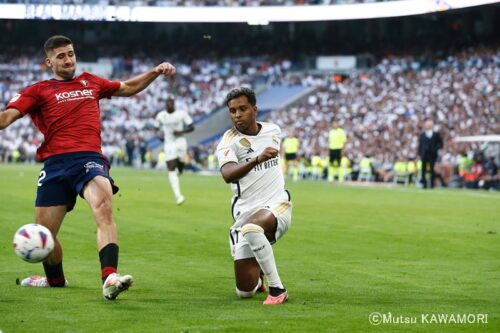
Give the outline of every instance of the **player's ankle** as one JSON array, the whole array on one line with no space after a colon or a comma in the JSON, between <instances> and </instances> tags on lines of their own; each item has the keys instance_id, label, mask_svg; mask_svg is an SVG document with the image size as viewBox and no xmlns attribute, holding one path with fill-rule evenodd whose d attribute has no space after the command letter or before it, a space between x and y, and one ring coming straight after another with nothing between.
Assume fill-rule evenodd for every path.
<instances>
[{"instance_id":1,"label":"player's ankle","mask_svg":"<svg viewBox=\"0 0 500 333\"><path fill-rule=\"evenodd\" d=\"M269 290L269 295L273 296L274 297L278 296L287 290L285 288L271 287L270 285Z\"/></svg>"}]
</instances>

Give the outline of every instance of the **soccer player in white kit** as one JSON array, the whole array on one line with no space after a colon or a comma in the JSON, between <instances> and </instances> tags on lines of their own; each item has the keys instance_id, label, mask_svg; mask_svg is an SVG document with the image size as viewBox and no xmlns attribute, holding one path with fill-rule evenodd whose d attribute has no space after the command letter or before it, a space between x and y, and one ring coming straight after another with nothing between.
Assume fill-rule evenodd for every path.
<instances>
[{"instance_id":1,"label":"soccer player in white kit","mask_svg":"<svg viewBox=\"0 0 500 333\"><path fill-rule=\"evenodd\" d=\"M251 297L258 291L267 291L260 271L266 276L269 287L269 293L263 304L283 304L288 298L288 293L283 285L278 273L271 244L275 243L290 228L292 207L289 193L284 189L284 177L281 171L279 153L281 138L281 129L275 124L256 121L257 110L255 93L250 88L240 87L230 91L226 98L230 116L235 126L226 132L217 147L217 154L222 176L227 183L231 183L235 195L232 200L232 214L235 222L231 228L229 240L234 263L237 295L243 298Z\"/></svg>"},{"instance_id":2,"label":"soccer player in white kit","mask_svg":"<svg viewBox=\"0 0 500 333\"><path fill-rule=\"evenodd\" d=\"M164 149L166 157L169 181L178 205L182 204L185 199L181 193L179 179L179 173L182 172L184 159L187 153L187 142L182 134L194 131L193 120L185 110L176 110L175 105L175 100L169 97L166 101L166 109L158 113L156 117L156 127L161 128L164 134Z\"/></svg>"}]
</instances>

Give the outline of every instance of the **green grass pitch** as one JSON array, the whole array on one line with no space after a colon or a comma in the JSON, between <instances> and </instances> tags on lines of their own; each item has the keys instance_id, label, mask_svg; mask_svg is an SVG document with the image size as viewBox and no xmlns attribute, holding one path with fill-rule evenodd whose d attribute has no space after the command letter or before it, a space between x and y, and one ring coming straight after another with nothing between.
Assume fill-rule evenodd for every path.
<instances>
[{"instance_id":1,"label":"green grass pitch","mask_svg":"<svg viewBox=\"0 0 500 333\"><path fill-rule=\"evenodd\" d=\"M188 174L181 176L181 184L187 202L177 208L165 172L136 170L120 168L112 169L112 175L121 189L114 201L115 218L119 228L120 256L119 272L134 275L135 285L113 303L102 300L98 257L95 247L95 225L86 203L80 198L74 211L67 215L59 236L65 250L64 268L71 287L64 289L44 289L22 288L15 284L15 278L44 273L41 264L28 264L15 257L11 243L14 232L21 225L33 222L33 205L40 166L0 165L0 329L3 333L18 332L385 332L500 332L500 194L460 190L442 190L426 191L409 188L371 188L333 185L322 182L287 182L294 204L292 228L274 247L280 274L290 294L289 302L282 306L266 307L261 304L266 295L260 294L249 300L239 300L234 293L233 267L228 247L228 229L231 224L229 187L221 178ZM422 323L419 316L429 314L487 314L488 323L450 324ZM368 318L372 312L419 318L417 323L371 325Z\"/></svg>"}]
</instances>

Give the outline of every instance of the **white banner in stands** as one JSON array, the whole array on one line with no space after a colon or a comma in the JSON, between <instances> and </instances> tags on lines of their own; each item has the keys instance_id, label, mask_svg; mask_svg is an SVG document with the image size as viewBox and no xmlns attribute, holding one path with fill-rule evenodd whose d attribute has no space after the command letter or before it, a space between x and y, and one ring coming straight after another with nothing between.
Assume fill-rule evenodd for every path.
<instances>
[{"instance_id":1,"label":"white banner in stands","mask_svg":"<svg viewBox=\"0 0 500 333\"><path fill-rule=\"evenodd\" d=\"M500 135L477 135L473 136L468 136L458 137L453 140L456 142L496 142L500 143Z\"/></svg>"},{"instance_id":2,"label":"white banner in stands","mask_svg":"<svg viewBox=\"0 0 500 333\"><path fill-rule=\"evenodd\" d=\"M324 21L378 18L416 15L496 3L500 0L396 0L387 2L336 5L284 6L235 7L185 7L119 6L87 5L23 4L0 4L0 19L43 19L66 20L113 21L165 22L239 22L253 24L265 24L272 22Z\"/></svg>"},{"instance_id":3,"label":"white banner in stands","mask_svg":"<svg viewBox=\"0 0 500 333\"><path fill-rule=\"evenodd\" d=\"M356 67L356 56L318 56L316 59L316 69L320 70L324 70L343 71L353 69Z\"/></svg>"}]
</instances>

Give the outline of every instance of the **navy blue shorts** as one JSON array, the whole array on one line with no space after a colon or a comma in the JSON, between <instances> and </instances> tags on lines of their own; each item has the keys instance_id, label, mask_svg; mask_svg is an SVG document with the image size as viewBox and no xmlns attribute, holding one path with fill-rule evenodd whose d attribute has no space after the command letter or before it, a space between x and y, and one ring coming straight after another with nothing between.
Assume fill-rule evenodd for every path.
<instances>
[{"instance_id":1,"label":"navy blue shorts","mask_svg":"<svg viewBox=\"0 0 500 333\"><path fill-rule=\"evenodd\" d=\"M113 194L117 193L119 189L114 183L113 179L109 176L109 164L106 158L99 154L94 152L78 152L55 155L45 160L43 169L40 171L35 207L44 207L62 205L67 205L68 212L73 209L76 202L77 195L82 196L82 191L85 185L96 176L102 176L108 178L112 187Z\"/></svg>"}]
</instances>

